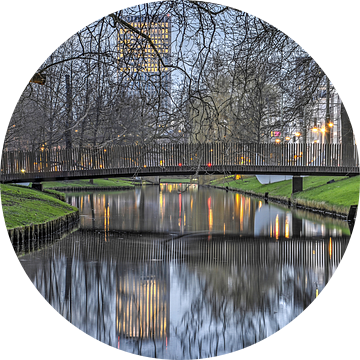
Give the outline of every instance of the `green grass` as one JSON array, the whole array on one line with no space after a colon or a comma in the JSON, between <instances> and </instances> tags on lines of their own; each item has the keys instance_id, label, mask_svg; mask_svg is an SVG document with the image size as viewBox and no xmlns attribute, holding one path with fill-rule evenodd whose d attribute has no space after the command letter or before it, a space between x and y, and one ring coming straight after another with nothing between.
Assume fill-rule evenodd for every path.
<instances>
[{"instance_id":1,"label":"green grass","mask_svg":"<svg viewBox=\"0 0 360 360\"><path fill-rule=\"evenodd\" d=\"M21 186L0 184L1 194L1 200L3 213L7 229L12 229L18 227L26 226L32 224L41 224L58 218L78 210L57 198L57 194L53 194L45 193Z\"/></svg>"},{"instance_id":2,"label":"green grass","mask_svg":"<svg viewBox=\"0 0 360 360\"><path fill-rule=\"evenodd\" d=\"M303 178L303 191L295 194L293 197L298 203L314 207L317 205L324 209L339 211L345 213L351 205L357 205L359 200L359 194L360 176L350 178L346 177L322 176L310 176ZM290 198L292 191L292 180L288 180L270 184L262 184L257 180L255 176L248 176L238 180L233 180L233 177L229 177L212 181L210 184L223 187L227 186L230 188L252 193L263 196L267 191L270 197ZM334 183L328 184L326 183L334 178Z\"/></svg>"},{"instance_id":3,"label":"green grass","mask_svg":"<svg viewBox=\"0 0 360 360\"><path fill-rule=\"evenodd\" d=\"M228 186L230 188L237 189L248 192L252 192L263 195L265 192L269 192L269 195L284 196L291 196L291 182L285 181L280 182L266 185L262 185L255 176L251 177L243 178L239 180L236 180L232 177L211 181L211 185L223 186L224 187Z\"/></svg>"},{"instance_id":4,"label":"green grass","mask_svg":"<svg viewBox=\"0 0 360 360\"><path fill-rule=\"evenodd\" d=\"M117 178L113 178L109 179L94 179L92 185L89 180L75 180L61 181L47 182L43 182L43 189L59 188L76 187L83 188L102 187L106 188L117 187L135 187L130 180L121 179Z\"/></svg>"},{"instance_id":5,"label":"green grass","mask_svg":"<svg viewBox=\"0 0 360 360\"><path fill-rule=\"evenodd\" d=\"M295 194L294 198L298 200L305 200L309 203L310 202L317 202L326 205L348 208L352 205L358 205L359 199L359 194L360 176L356 176L349 178L343 179L330 184L325 184L321 186L310 188L308 190Z\"/></svg>"}]
</instances>

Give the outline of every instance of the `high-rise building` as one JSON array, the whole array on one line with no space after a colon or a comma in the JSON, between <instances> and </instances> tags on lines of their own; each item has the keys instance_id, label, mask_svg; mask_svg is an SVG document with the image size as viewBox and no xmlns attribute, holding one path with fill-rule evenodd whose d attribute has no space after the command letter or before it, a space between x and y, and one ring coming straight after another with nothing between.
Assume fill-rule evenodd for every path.
<instances>
[{"instance_id":1,"label":"high-rise building","mask_svg":"<svg viewBox=\"0 0 360 360\"><path fill-rule=\"evenodd\" d=\"M148 96L161 96L169 102L171 93L171 75L168 66L171 59L171 18L170 13L162 16L125 16L124 21L131 26L119 27L117 44L118 56L118 74L123 79L128 79L129 83L129 90L133 93L140 92L148 94Z\"/></svg>"}]
</instances>

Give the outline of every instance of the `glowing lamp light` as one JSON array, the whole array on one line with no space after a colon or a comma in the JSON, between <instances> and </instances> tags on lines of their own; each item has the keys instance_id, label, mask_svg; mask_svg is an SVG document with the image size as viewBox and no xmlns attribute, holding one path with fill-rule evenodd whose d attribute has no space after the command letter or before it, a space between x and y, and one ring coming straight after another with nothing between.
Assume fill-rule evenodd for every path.
<instances>
[{"instance_id":1,"label":"glowing lamp light","mask_svg":"<svg viewBox=\"0 0 360 360\"><path fill-rule=\"evenodd\" d=\"M295 136L299 137L301 135L300 132L297 132L296 131Z\"/></svg>"},{"instance_id":2,"label":"glowing lamp light","mask_svg":"<svg viewBox=\"0 0 360 360\"><path fill-rule=\"evenodd\" d=\"M182 163L179 163L178 166L181 167L182 165Z\"/></svg>"},{"instance_id":3,"label":"glowing lamp light","mask_svg":"<svg viewBox=\"0 0 360 360\"><path fill-rule=\"evenodd\" d=\"M208 163L207 166L210 167L213 165L210 163Z\"/></svg>"},{"instance_id":4,"label":"glowing lamp light","mask_svg":"<svg viewBox=\"0 0 360 360\"><path fill-rule=\"evenodd\" d=\"M282 141L280 139L276 139L275 141L276 143L280 143Z\"/></svg>"},{"instance_id":5,"label":"glowing lamp light","mask_svg":"<svg viewBox=\"0 0 360 360\"><path fill-rule=\"evenodd\" d=\"M21 173L25 174L23 173L25 173L25 169L21 169Z\"/></svg>"},{"instance_id":6,"label":"glowing lamp light","mask_svg":"<svg viewBox=\"0 0 360 360\"><path fill-rule=\"evenodd\" d=\"M289 141L290 139L291 138L287 136L285 139L285 140Z\"/></svg>"},{"instance_id":7,"label":"glowing lamp light","mask_svg":"<svg viewBox=\"0 0 360 360\"><path fill-rule=\"evenodd\" d=\"M328 125L330 128L334 126L334 124L330 122L329 123Z\"/></svg>"},{"instance_id":8,"label":"glowing lamp light","mask_svg":"<svg viewBox=\"0 0 360 360\"><path fill-rule=\"evenodd\" d=\"M313 132L318 132L318 128L315 127L313 128L312 129Z\"/></svg>"}]
</instances>

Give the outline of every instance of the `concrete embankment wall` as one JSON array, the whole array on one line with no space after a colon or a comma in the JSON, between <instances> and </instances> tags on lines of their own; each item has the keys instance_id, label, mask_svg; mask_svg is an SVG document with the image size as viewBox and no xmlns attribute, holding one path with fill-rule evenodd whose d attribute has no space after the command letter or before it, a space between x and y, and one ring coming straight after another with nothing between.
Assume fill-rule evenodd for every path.
<instances>
[{"instance_id":1,"label":"concrete embankment wall","mask_svg":"<svg viewBox=\"0 0 360 360\"><path fill-rule=\"evenodd\" d=\"M33 224L8 230L8 235L16 253L18 254L39 249L45 245L51 243L62 236L60 234L66 234L78 226L79 220L79 212L78 210L61 217L42 224Z\"/></svg>"}]
</instances>

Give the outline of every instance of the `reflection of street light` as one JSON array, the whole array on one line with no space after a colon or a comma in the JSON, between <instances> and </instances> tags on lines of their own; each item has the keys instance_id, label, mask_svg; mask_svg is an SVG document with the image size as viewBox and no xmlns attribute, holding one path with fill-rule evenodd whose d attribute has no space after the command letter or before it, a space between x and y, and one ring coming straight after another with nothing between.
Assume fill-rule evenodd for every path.
<instances>
[{"instance_id":1,"label":"reflection of street light","mask_svg":"<svg viewBox=\"0 0 360 360\"><path fill-rule=\"evenodd\" d=\"M290 137L288 136L284 139L288 141L290 140Z\"/></svg>"},{"instance_id":2,"label":"reflection of street light","mask_svg":"<svg viewBox=\"0 0 360 360\"><path fill-rule=\"evenodd\" d=\"M314 132L318 132L318 128L317 127L313 127L315 128L312 128L313 133Z\"/></svg>"},{"instance_id":3,"label":"reflection of street light","mask_svg":"<svg viewBox=\"0 0 360 360\"><path fill-rule=\"evenodd\" d=\"M280 143L282 141L280 139L276 139L275 141L276 143Z\"/></svg>"},{"instance_id":4,"label":"reflection of street light","mask_svg":"<svg viewBox=\"0 0 360 360\"><path fill-rule=\"evenodd\" d=\"M295 135L296 137L300 137L301 136L300 132L296 132Z\"/></svg>"}]
</instances>

